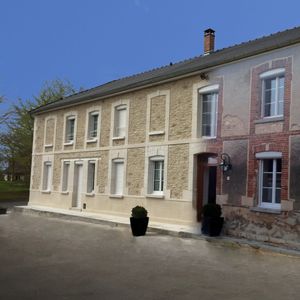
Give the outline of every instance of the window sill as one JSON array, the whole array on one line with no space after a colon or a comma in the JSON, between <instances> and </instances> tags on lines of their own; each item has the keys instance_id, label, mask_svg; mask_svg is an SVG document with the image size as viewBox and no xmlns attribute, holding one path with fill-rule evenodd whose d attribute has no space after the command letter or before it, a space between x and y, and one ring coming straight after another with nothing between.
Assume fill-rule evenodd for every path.
<instances>
[{"instance_id":1,"label":"window sill","mask_svg":"<svg viewBox=\"0 0 300 300\"><path fill-rule=\"evenodd\" d=\"M46 148L52 148L53 146L53 144L48 144L43 146Z\"/></svg>"},{"instance_id":2,"label":"window sill","mask_svg":"<svg viewBox=\"0 0 300 300\"><path fill-rule=\"evenodd\" d=\"M122 137L113 137L112 139L113 141L118 140L125 140L125 136L120 136Z\"/></svg>"},{"instance_id":3,"label":"window sill","mask_svg":"<svg viewBox=\"0 0 300 300\"><path fill-rule=\"evenodd\" d=\"M64 146L69 146L74 144L74 142L72 141L68 142L66 142L65 141Z\"/></svg>"},{"instance_id":4,"label":"window sill","mask_svg":"<svg viewBox=\"0 0 300 300\"><path fill-rule=\"evenodd\" d=\"M62 191L61 194L64 195L68 195L69 193L69 191Z\"/></svg>"},{"instance_id":5,"label":"window sill","mask_svg":"<svg viewBox=\"0 0 300 300\"><path fill-rule=\"evenodd\" d=\"M149 132L149 136L160 135L166 134L165 133L165 131L151 131L153 132Z\"/></svg>"},{"instance_id":6,"label":"window sill","mask_svg":"<svg viewBox=\"0 0 300 300\"><path fill-rule=\"evenodd\" d=\"M123 195L116 195L113 194L109 195L109 199L110 198L123 199Z\"/></svg>"},{"instance_id":7,"label":"window sill","mask_svg":"<svg viewBox=\"0 0 300 300\"><path fill-rule=\"evenodd\" d=\"M46 194L50 194L52 192L49 190L42 190L41 193Z\"/></svg>"},{"instance_id":8,"label":"window sill","mask_svg":"<svg viewBox=\"0 0 300 300\"><path fill-rule=\"evenodd\" d=\"M98 140L99 139L96 138L87 140L86 139L86 143L94 143L98 141Z\"/></svg>"},{"instance_id":9,"label":"window sill","mask_svg":"<svg viewBox=\"0 0 300 300\"><path fill-rule=\"evenodd\" d=\"M146 196L145 194L146 198L154 198L159 199L163 199L166 197L162 194L160 195L158 194L146 194Z\"/></svg>"},{"instance_id":10,"label":"window sill","mask_svg":"<svg viewBox=\"0 0 300 300\"><path fill-rule=\"evenodd\" d=\"M257 212L265 213L274 214L280 214L281 212L281 210L279 209L264 208L262 207L254 207L250 208L250 211Z\"/></svg>"},{"instance_id":11,"label":"window sill","mask_svg":"<svg viewBox=\"0 0 300 300\"><path fill-rule=\"evenodd\" d=\"M93 192L89 193L85 193L86 196L89 197L94 197L95 195L95 193Z\"/></svg>"},{"instance_id":12,"label":"window sill","mask_svg":"<svg viewBox=\"0 0 300 300\"><path fill-rule=\"evenodd\" d=\"M282 116L277 116L275 117L266 117L262 119L258 120L256 120L255 119L254 124L261 124L273 122L277 122L284 121L284 117Z\"/></svg>"},{"instance_id":13,"label":"window sill","mask_svg":"<svg viewBox=\"0 0 300 300\"><path fill-rule=\"evenodd\" d=\"M208 136L202 136L201 138L205 140L217 139L216 138L216 136L210 136L212 137Z\"/></svg>"}]
</instances>

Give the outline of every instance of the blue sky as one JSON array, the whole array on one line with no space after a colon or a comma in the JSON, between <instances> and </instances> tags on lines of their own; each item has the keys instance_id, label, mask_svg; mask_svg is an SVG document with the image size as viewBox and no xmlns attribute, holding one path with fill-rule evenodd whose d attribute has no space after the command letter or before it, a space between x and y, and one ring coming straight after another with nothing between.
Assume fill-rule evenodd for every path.
<instances>
[{"instance_id":1,"label":"blue sky","mask_svg":"<svg viewBox=\"0 0 300 300\"><path fill-rule=\"evenodd\" d=\"M282 1L265 1L261 0L241 1L228 0L224 1L178 0L0 0L0 95L4 95L7 99L5 104L0 105L0 112L6 109L9 104L19 98L27 99L38 93L44 82L57 78L69 80L76 87L89 88L122 77L199 55L203 54L203 31L210 27L216 30L216 48L218 49L300 25L299 16L300 2L288 0Z\"/></svg>"}]
</instances>

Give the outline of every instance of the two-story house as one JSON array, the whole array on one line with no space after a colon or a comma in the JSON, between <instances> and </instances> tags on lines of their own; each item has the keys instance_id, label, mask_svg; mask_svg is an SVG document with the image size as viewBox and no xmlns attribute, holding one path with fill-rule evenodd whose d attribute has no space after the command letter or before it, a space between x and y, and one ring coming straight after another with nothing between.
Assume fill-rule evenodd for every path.
<instances>
[{"instance_id":1,"label":"two-story house","mask_svg":"<svg viewBox=\"0 0 300 300\"><path fill-rule=\"evenodd\" d=\"M144 205L153 221L190 225L196 225L200 220L202 206L208 202L220 202L225 218L225 229L228 234L276 242L288 241L300 246L300 186L297 179L300 172L300 83L300 27L289 30L220 50L214 51L215 33L209 28L204 35L204 55L122 79L116 80L38 108L32 111L35 120L31 179L30 204L105 213L112 215L129 216L132 206Z\"/></svg>"}]
</instances>

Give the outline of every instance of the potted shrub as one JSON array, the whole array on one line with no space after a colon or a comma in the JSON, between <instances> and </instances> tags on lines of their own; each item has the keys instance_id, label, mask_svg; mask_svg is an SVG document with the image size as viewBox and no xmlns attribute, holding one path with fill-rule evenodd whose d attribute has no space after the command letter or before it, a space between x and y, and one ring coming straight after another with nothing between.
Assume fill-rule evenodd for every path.
<instances>
[{"instance_id":1,"label":"potted shrub","mask_svg":"<svg viewBox=\"0 0 300 300\"><path fill-rule=\"evenodd\" d=\"M7 208L1 207L0 208L0 214L6 214L7 210Z\"/></svg>"},{"instance_id":2,"label":"potted shrub","mask_svg":"<svg viewBox=\"0 0 300 300\"><path fill-rule=\"evenodd\" d=\"M133 208L131 212L132 213L130 219L131 228L133 236L141 236L145 235L147 228L149 220L149 217L147 216L148 212L147 211L144 207L140 206L137 206Z\"/></svg>"},{"instance_id":3,"label":"potted shrub","mask_svg":"<svg viewBox=\"0 0 300 300\"><path fill-rule=\"evenodd\" d=\"M210 236L219 236L221 232L224 220L224 218L220 216L222 215L221 206L218 204L209 203L203 206L202 216L203 214L202 223L202 229L201 227L202 234Z\"/></svg>"}]
</instances>

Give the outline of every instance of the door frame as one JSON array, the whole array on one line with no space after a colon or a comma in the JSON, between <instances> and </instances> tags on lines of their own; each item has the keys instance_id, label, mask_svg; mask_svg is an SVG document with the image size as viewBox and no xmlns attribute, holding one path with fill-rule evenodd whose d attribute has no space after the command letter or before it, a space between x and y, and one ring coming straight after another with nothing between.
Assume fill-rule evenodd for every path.
<instances>
[{"instance_id":1,"label":"door frame","mask_svg":"<svg viewBox=\"0 0 300 300\"><path fill-rule=\"evenodd\" d=\"M202 210L204 203L205 205L204 196L205 190L207 190L208 189L209 181L208 171L210 166L214 166L214 167L218 165L216 159L219 155L215 153L198 153L200 154L196 154L196 190L197 188L196 197L197 221L200 222L202 217ZM216 190L217 188L217 183L218 177L216 174ZM212 162L208 162L211 157L213 160ZM203 185L207 185L206 187ZM206 183L205 181L206 178Z\"/></svg>"}]
</instances>

